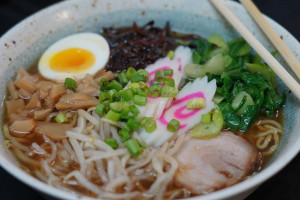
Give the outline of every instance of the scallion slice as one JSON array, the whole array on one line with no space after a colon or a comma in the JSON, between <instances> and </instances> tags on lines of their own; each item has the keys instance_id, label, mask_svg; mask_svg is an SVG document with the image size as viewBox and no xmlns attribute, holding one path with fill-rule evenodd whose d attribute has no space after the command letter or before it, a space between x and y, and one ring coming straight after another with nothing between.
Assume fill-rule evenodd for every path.
<instances>
[{"instance_id":1,"label":"scallion slice","mask_svg":"<svg viewBox=\"0 0 300 200\"><path fill-rule=\"evenodd\" d=\"M122 85L117 81L116 80L112 80L108 85L108 88L111 89L116 89L114 90L119 91L123 89Z\"/></svg>"},{"instance_id":2,"label":"scallion slice","mask_svg":"<svg viewBox=\"0 0 300 200\"><path fill-rule=\"evenodd\" d=\"M165 87L166 86L175 87L175 83L174 79L168 77L164 77L163 82Z\"/></svg>"},{"instance_id":3,"label":"scallion slice","mask_svg":"<svg viewBox=\"0 0 300 200\"><path fill-rule=\"evenodd\" d=\"M121 114L113 111L114 110L109 110L107 114L106 113L105 118L113 121L117 121L116 122L120 120L120 118Z\"/></svg>"},{"instance_id":4,"label":"scallion slice","mask_svg":"<svg viewBox=\"0 0 300 200\"><path fill-rule=\"evenodd\" d=\"M125 86L128 82L128 79L125 72L121 72L118 76L119 80L121 85Z\"/></svg>"},{"instance_id":5,"label":"scallion slice","mask_svg":"<svg viewBox=\"0 0 300 200\"><path fill-rule=\"evenodd\" d=\"M134 158L138 157L143 151L137 142L136 139L129 139L125 144L125 145L130 153Z\"/></svg>"},{"instance_id":6,"label":"scallion slice","mask_svg":"<svg viewBox=\"0 0 300 200\"><path fill-rule=\"evenodd\" d=\"M100 103L96 106L96 108L95 112L101 116L103 116L104 112L106 106L104 104Z\"/></svg>"},{"instance_id":7,"label":"scallion slice","mask_svg":"<svg viewBox=\"0 0 300 200\"><path fill-rule=\"evenodd\" d=\"M122 111L122 106L123 108L122 103L118 102L112 102L114 103L110 103L110 109L111 109L116 112L118 112L118 113Z\"/></svg>"},{"instance_id":8,"label":"scallion slice","mask_svg":"<svg viewBox=\"0 0 300 200\"><path fill-rule=\"evenodd\" d=\"M114 149L117 149L118 148L118 144L116 140L117 139L111 138L106 138L105 137L104 142Z\"/></svg>"},{"instance_id":9,"label":"scallion slice","mask_svg":"<svg viewBox=\"0 0 300 200\"><path fill-rule=\"evenodd\" d=\"M125 130L126 129L122 129L118 132L122 142L126 142L129 138L130 140L130 136L129 131Z\"/></svg>"},{"instance_id":10,"label":"scallion slice","mask_svg":"<svg viewBox=\"0 0 300 200\"><path fill-rule=\"evenodd\" d=\"M116 89L112 89L106 92L111 95L111 98L116 92L117 94L117 90Z\"/></svg>"},{"instance_id":11,"label":"scallion slice","mask_svg":"<svg viewBox=\"0 0 300 200\"><path fill-rule=\"evenodd\" d=\"M128 112L127 113L123 113L123 111L120 113L122 114L121 117L123 119L132 119L136 118L139 114L140 112L138 108L134 105L129 105L128 110ZM123 107L124 109L124 106Z\"/></svg>"},{"instance_id":12,"label":"scallion slice","mask_svg":"<svg viewBox=\"0 0 300 200\"><path fill-rule=\"evenodd\" d=\"M158 82L162 82L164 78L164 72L159 70L155 72L155 80Z\"/></svg>"},{"instance_id":13,"label":"scallion slice","mask_svg":"<svg viewBox=\"0 0 300 200\"><path fill-rule=\"evenodd\" d=\"M65 114L64 113L60 113L55 117L55 121L59 124L61 124L67 121L67 118Z\"/></svg>"},{"instance_id":14,"label":"scallion slice","mask_svg":"<svg viewBox=\"0 0 300 200\"><path fill-rule=\"evenodd\" d=\"M134 119L129 119L126 123L126 125L131 129L129 130L135 131L139 128L140 124L140 122Z\"/></svg>"},{"instance_id":15,"label":"scallion slice","mask_svg":"<svg viewBox=\"0 0 300 200\"><path fill-rule=\"evenodd\" d=\"M174 119L173 119L168 123L167 128L167 130L171 132L175 132L179 129L180 125L180 122L178 120Z\"/></svg>"},{"instance_id":16,"label":"scallion slice","mask_svg":"<svg viewBox=\"0 0 300 200\"><path fill-rule=\"evenodd\" d=\"M122 91L121 93L122 97L125 101L129 101L133 100L133 92L131 88L129 88L127 89Z\"/></svg>"},{"instance_id":17,"label":"scallion slice","mask_svg":"<svg viewBox=\"0 0 300 200\"><path fill-rule=\"evenodd\" d=\"M171 50L170 50L167 55L170 59L173 59L175 55L175 52Z\"/></svg>"},{"instance_id":18,"label":"scallion slice","mask_svg":"<svg viewBox=\"0 0 300 200\"><path fill-rule=\"evenodd\" d=\"M67 89L71 89L69 90L75 91L77 86L77 84L75 80L71 78L66 78L64 82L64 87Z\"/></svg>"},{"instance_id":19,"label":"scallion slice","mask_svg":"<svg viewBox=\"0 0 300 200\"><path fill-rule=\"evenodd\" d=\"M101 91L99 97L99 102L103 102L103 101L107 100L111 101L112 100L112 96L107 92Z\"/></svg>"},{"instance_id":20,"label":"scallion slice","mask_svg":"<svg viewBox=\"0 0 300 200\"><path fill-rule=\"evenodd\" d=\"M128 86L128 88L140 88L140 84L137 82L133 82L135 83L130 83Z\"/></svg>"},{"instance_id":21,"label":"scallion slice","mask_svg":"<svg viewBox=\"0 0 300 200\"><path fill-rule=\"evenodd\" d=\"M102 91L106 91L108 88L108 84L109 84L106 78L102 78L99 83L100 89Z\"/></svg>"},{"instance_id":22,"label":"scallion slice","mask_svg":"<svg viewBox=\"0 0 300 200\"><path fill-rule=\"evenodd\" d=\"M129 67L126 72L126 75L128 79L131 79L133 75L137 74L136 73L136 71L133 67Z\"/></svg>"},{"instance_id":23,"label":"scallion slice","mask_svg":"<svg viewBox=\"0 0 300 200\"><path fill-rule=\"evenodd\" d=\"M138 88L137 91L137 95L144 96L142 97L147 97L147 93L142 90L143 89Z\"/></svg>"},{"instance_id":24,"label":"scallion slice","mask_svg":"<svg viewBox=\"0 0 300 200\"><path fill-rule=\"evenodd\" d=\"M201 98L194 98L192 99L187 102L186 108L190 110L201 109L199 108L204 108L206 105L205 99Z\"/></svg>"},{"instance_id":25,"label":"scallion slice","mask_svg":"<svg viewBox=\"0 0 300 200\"><path fill-rule=\"evenodd\" d=\"M147 133L151 133L155 131L157 129L157 125L155 120L154 119L150 117L146 117L143 121L142 123L144 128Z\"/></svg>"},{"instance_id":26,"label":"scallion slice","mask_svg":"<svg viewBox=\"0 0 300 200\"><path fill-rule=\"evenodd\" d=\"M133 83L141 81L146 81L144 75L137 73L131 77L131 82Z\"/></svg>"},{"instance_id":27,"label":"scallion slice","mask_svg":"<svg viewBox=\"0 0 300 200\"><path fill-rule=\"evenodd\" d=\"M162 87L161 93L161 97L175 97L177 95L178 91L178 89L174 87L172 87L165 85L167 86Z\"/></svg>"},{"instance_id":28,"label":"scallion slice","mask_svg":"<svg viewBox=\"0 0 300 200\"><path fill-rule=\"evenodd\" d=\"M144 143L137 139L136 140L140 147L144 148L144 149L148 147L144 144Z\"/></svg>"},{"instance_id":29,"label":"scallion slice","mask_svg":"<svg viewBox=\"0 0 300 200\"><path fill-rule=\"evenodd\" d=\"M144 83L145 82L147 81L149 76L149 72L144 69L140 69L136 72L139 74L143 75L145 79Z\"/></svg>"},{"instance_id":30,"label":"scallion slice","mask_svg":"<svg viewBox=\"0 0 300 200\"><path fill-rule=\"evenodd\" d=\"M112 101L115 102L121 101L122 98L121 91L118 92L113 94L112 97Z\"/></svg>"},{"instance_id":31,"label":"scallion slice","mask_svg":"<svg viewBox=\"0 0 300 200\"><path fill-rule=\"evenodd\" d=\"M157 85L156 84L152 85L149 89L148 94L150 97L156 97L160 96L162 87L161 85Z\"/></svg>"},{"instance_id":32,"label":"scallion slice","mask_svg":"<svg viewBox=\"0 0 300 200\"><path fill-rule=\"evenodd\" d=\"M130 105L129 108L129 113L128 113L130 117L131 114L131 118L133 118L137 117L140 112L138 108L134 105Z\"/></svg>"},{"instance_id":33,"label":"scallion slice","mask_svg":"<svg viewBox=\"0 0 300 200\"><path fill-rule=\"evenodd\" d=\"M145 106L146 105L147 97L138 95L135 95L133 100L134 102L134 104L142 106Z\"/></svg>"},{"instance_id":34,"label":"scallion slice","mask_svg":"<svg viewBox=\"0 0 300 200\"><path fill-rule=\"evenodd\" d=\"M173 69L163 69L164 76L172 76L173 74Z\"/></svg>"}]
</instances>

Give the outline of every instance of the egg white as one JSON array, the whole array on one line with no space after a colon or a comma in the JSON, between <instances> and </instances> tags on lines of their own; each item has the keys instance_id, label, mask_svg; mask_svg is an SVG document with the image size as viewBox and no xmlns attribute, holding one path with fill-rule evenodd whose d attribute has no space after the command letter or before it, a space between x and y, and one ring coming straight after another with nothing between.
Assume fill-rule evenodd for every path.
<instances>
[{"instance_id":1,"label":"egg white","mask_svg":"<svg viewBox=\"0 0 300 200\"><path fill-rule=\"evenodd\" d=\"M64 81L68 77L79 79L84 77L87 73L93 75L98 71L102 69L106 64L109 58L110 50L108 43L104 37L98 34L94 33L77 33L79 34L74 34L61 39L56 42L52 45L44 52L39 61L38 66L39 71L42 76L48 79L54 80L60 82ZM90 52L94 55L95 59L95 63L90 67L88 69L73 73L65 72L61 72L55 71L50 68L50 61L53 56L58 53L65 50L71 48L78 48L86 50Z\"/></svg>"}]
</instances>

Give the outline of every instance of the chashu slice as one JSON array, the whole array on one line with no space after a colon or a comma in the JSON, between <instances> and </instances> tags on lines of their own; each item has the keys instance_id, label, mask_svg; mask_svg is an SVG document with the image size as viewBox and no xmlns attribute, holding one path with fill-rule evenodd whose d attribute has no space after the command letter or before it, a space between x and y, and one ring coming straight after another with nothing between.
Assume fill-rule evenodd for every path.
<instances>
[{"instance_id":1,"label":"chashu slice","mask_svg":"<svg viewBox=\"0 0 300 200\"><path fill-rule=\"evenodd\" d=\"M181 148L175 156L179 165L179 169L175 175L175 184L181 187L185 187L193 193L198 195L207 193L230 186L240 181L248 175L249 175L257 161L258 155L257 151L247 140L228 131L223 131L218 137L207 140L198 139L187 136Z\"/></svg>"}]
</instances>

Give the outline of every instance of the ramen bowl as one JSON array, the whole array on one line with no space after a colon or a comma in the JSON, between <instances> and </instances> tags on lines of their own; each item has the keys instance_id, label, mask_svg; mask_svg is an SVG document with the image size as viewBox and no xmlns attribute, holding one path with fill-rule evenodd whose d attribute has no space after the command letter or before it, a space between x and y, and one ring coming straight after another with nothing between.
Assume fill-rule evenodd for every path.
<instances>
[{"instance_id":1,"label":"ramen bowl","mask_svg":"<svg viewBox=\"0 0 300 200\"><path fill-rule=\"evenodd\" d=\"M6 33L0 40L0 94L1 102L5 100L7 83L12 80L19 68L23 67L27 68L37 61L46 48L52 44L58 39L73 33L89 31L90 32L100 32L103 27L119 27L130 26L134 21L140 25L145 24L151 20L155 20L155 25L160 27L164 26L166 22L170 22L172 30L184 33L192 33L207 37L213 33L218 33L223 36L225 40L233 39L239 36L220 14L217 12L207 0L175 0L171 1L165 0L121 0L117 1L103 0L74 0L59 3L43 10L22 21ZM279 148L266 167L260 172L233 186L206 195L190 198L193 199L205 200L228 199L243 199L256 189L262 183L273 176L293 159L299 151L300 135L298 132L300 125L296 119L300 119L300 108L299 103L293 94L289 93L285 85L279 80L277 80L280 92L285 92L287 95L287 101L284 111L284 134ZM14 157L9 150L5 147L3 134L1 132L0 137L0 164L6 171L26 184L47 195L58 199L79 200L85 200L90 198L65 191L60 190L40 181L22 170ZM241 5L232 1L224 1L229 7L267 49L271 51L273 50L272 46L265 37ZM288 31L271 19L267 18L268 21L275 30L296 56L300 60L300 44ZM278 59L284 66L285 64L279 56ZM3 115L1 115L1 125L3 120Z\"/></svg>"}]
</instances>

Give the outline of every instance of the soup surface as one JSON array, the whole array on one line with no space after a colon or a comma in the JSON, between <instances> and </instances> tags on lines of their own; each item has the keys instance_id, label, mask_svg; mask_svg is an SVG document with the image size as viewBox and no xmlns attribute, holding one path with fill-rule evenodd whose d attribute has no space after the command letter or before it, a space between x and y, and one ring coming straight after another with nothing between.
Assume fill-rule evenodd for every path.
<instances>
[{"instance_id":1,"label":"soup surface","mask_svg":"<svg viewBox=\"0 0 300 200\"><path fill-rule=\"evenodd\" d=\"M60 72L53 71L54 76L50 80L43 77L39 71L41 61L27 71L22 68L18 71L15 79L7 84L8 92L5 107L3 132L6 138L5 144L13 153L20 163L20 167L42 181L59 189L98 198L109 199L172 199L203 195L235 184L260 171L277 150L283 133L282 107L285 102L285 96L277 94L274 79L274 72L256 55L251 54L249 45L241 38L226 43L221 36L214 34L208 39L195 35L186 35L169 31L169 24L162 28L154 27L154 22L150 22L139 28L134 22L132 27L120 28L104 28L97 53L91 48L87 50L80 50L78 46L75 55L82 55L79 62L77 56L72 62L72 55L61 57L59 63L70 66L76 63L85 63L84 52L94 58L93 63L97 63L97 59L107 59L105 66L97 65L101 68L96 72L85 72L82 79L80 73L73 70L64 77ZM64 47L62 38L62 48L58 49L55 55L68 51L68 47ZM90 44L81 43L81 49ZM72 35L83 38L87 35ZM105 45L106 40L109 50Z\"/></svg>"}]
</instances>

